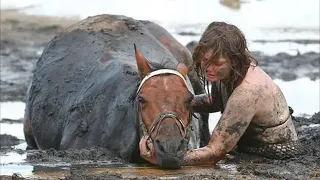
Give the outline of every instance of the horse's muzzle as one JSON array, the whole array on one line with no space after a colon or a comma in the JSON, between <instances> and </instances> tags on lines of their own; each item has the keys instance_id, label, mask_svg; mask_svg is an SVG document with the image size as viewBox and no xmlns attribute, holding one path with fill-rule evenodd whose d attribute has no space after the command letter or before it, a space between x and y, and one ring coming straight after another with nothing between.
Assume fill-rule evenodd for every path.
<instances>
[{"instance_id":1,"label":"horse's muzzle","mask_svg":"<svg viewBox=\"0 0 320 180\"><path fill-rule=\"evenodd\" d=\"M181 162L186 151L188 146L188 144L187 140L182 138L183 137L175 137L175 138L163 140L160 140L156 138L154 141L154 145L157 158L157 162L161 168L166 169L177 169L181 168Z\"/></svg>"}]
</instances>

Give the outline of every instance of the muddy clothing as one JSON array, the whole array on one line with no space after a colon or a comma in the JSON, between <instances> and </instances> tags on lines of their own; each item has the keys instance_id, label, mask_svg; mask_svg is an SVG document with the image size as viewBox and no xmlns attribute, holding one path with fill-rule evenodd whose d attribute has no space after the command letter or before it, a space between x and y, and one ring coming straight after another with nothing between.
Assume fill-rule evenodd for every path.
<instances>
[{"instance_id":1,"label":"muddy clothing","mask_svg":"<svg viewBox=\"0 0 320 180\"><path fill-rule=\"evenodd\" d=\"M292 116L293 110L289 106L290 112L286 121L279 124L275 126L269 127L260 126L253 123L250 123L247 129L240 139L237 144L237 150L240 152L244 152L251 153L262 156L274 159L284 159L293 157L303 153L303 149L299 141L298 141L296 132L292 123Z\"/></svg>"},{"instance_id":2,"label":"muddy clothing","mask_svg":"<svg viewBox=\"0 0 320 180\"><path fill-rule=\"evenodd\" d=\"M253 153L262 156L278 159L282 159L295 156L296 154L300 154L300 144L297 139L297 135L293 125L292 118L293 109L289 106L289 112L288 117L284 121L272 126L262 126L253 122L249 124L245 132L241 137L237 144L237 150L241 152ZM212 83L211 91L212 103L208 103L208 100L204 100L206 95L198 95L194 98L199 102L192 106L194 111L199 112L207 112L211 113L220 111L222 114L227 103L228 99L232 92L228 93L226 88L221 82Z\"/></svg>"}]
</instances>

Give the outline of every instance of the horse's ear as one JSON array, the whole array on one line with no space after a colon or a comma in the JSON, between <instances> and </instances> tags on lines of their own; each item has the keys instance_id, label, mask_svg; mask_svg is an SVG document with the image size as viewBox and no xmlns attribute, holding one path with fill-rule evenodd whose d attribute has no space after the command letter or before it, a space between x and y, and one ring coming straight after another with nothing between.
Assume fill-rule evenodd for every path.
<instances>
[{"instance_id":1,"label":"horse's ear","mask_svg":"<svg viewBox=\"0 0 320 180\"><path fill-rule=\"evenodd\" d=\"M186 79L188 71L188 69L184 63L179 63L176 69L179 73L183 75L185 79Z\"/></svg>"},{"instance_id":2,"label":"horse's ear","mask_svg":"<svg viewBox=\"0 0 320 180\"><path fill-rule=\"evenodd\" d=\"M134 47L136 59L137 64L141 80L142 79L143 79L147 74L151 72L151 69L146 58L143 55L136 47L136 46L134 43Z\"/></svg>"}]
</instances>

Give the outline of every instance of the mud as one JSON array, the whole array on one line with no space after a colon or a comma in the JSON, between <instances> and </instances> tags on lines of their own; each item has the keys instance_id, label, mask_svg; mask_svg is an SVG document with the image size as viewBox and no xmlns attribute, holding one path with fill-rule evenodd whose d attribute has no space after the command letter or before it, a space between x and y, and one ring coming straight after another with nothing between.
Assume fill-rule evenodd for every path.
<instances>
[{"instance_id":1,"label":"mud","mask_svg":"<svg viewBox=\"0 0 320 180\"><path fill-rule=\"evenodd\" d=\"M309 118L301 117L294 118L294 125L296 126L299 137L307 151L305 155L287 160L272 160L251 155L240 153L234 150L221 162L215 167L185 167L180 170L170 171L161 170L144 162L140 164L129 164L120 159L115 157L109 152L102 148L93 148L84 150L64 151L58 151L51 149L38 151L13 148L22 141L15 137L7 135L1 135L1 144L0 154L5 154L9 152L15 152L19 154L27 153L26 162L20 164L33 166L32 177L15 174L8 176L0 175L1 179L79 179L202 179L320 179L320 111ZM35 64L46 44L55 34L77 21L47 17L28 16L16 11L1 11L1 39L0 43L1 67L1 101L24 101L25 93L31 80ZM261 66L274 78L279 78L285 80L293 80L302 76L315 80L319 78L319 53L312 52L293 56L285 53L280 53L274 56L268 56L260 52L254 52ZM4 119L1 123L18 122ZM192 51L195 43L186 46Z\"/></svg>"},{"instance_id":2,"label":"mud","mask_svg":"<svg viewBox=\"0 0 320 180\"><path fill-rule=\"evenodd\" d=\"M52 162L77 163L83 163L85 162L91 164L89 163L101 162L99 163L108 162L125 163L125 161L120 158L115 157L115 155L103 148L96 147L94 148L79 150L72 150L58 151L53 149L43 150L32 150L28 151L26 161L30 163L47 162Z\"/></svg>"},{"instance_id":3,"label":"mud","mask_svg":"<svg viewBox=\"0 0 320 180\"><path fill-rule=\"evenodd\" d=\"M1 30L0 47L1 69L1 83L0 88L1 94L0 101L24 101L27 88L31 80L33 71L36 63L46 45L54 36L58 32L76 22L78 20L41 16L35 16L27 15L16 10L1 10L1 25L0 32Z\"/></svg>"},{"instance_id":4,"label":"mud","mask_svg":"<svg viewBox=\"0 0 320 180\"><path fill-rule=\"evenodd\" d=\"M6 147L11 146L17 145L25 141L21 140L14 136L6 134L0 134L0 147L1 149Z\"/></svg>"},{"instance_id":5,"label":"mud","mask_svg":"<svg viewBox=\"0 0 320 180\"><path fill-rule=\"evenodd\" d=\"M220 162L214 167L184 167L178 170L163 170L144 162L137 164L130 164L114 156L103 148L94 148L83 150L79 150L57 151L52 149L46 150L30 150L26 151L20 150L20 153L27 152L26 164L33 165L33 177L23 177L17 173L10 176L2 176L3 179L28 179L32 178L39 179L44 179L55 178L72 180L75 179L165 179L179 179L183 180L194 179L285 179L320 179L320 111L309 118L301 117L294 117L293 120L298 132L299 139L303 143L306 153L302 156L285 160L274 160L237 152L236 149L229 153L225 159ZM10 139L15 142L15 137Z\"/></svg>"},{"instance_id":6,"label":"mud","mask_svg":"<svg viewBox=\"0 0 320 180\"><path fill-rule=\"evenodd\" d=\"M0 120L0 124L1 123L13 124L22 123L22 119L14 119L4 118Z\"/></svg>"}]
</instances>

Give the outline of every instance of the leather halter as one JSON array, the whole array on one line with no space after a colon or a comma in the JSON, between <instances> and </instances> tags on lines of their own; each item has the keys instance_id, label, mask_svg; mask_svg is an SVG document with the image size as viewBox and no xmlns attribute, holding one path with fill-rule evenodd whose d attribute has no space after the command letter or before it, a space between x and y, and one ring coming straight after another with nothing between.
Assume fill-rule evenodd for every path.
<instances>
[{"instance_id":1,"label":"leather halter","mask_svg":"<svg viewBox=\"0 0 320 180\"><path fill-rule=\"evenodd\" d=\"M140 129L140 136L147 135L150 139L151 137L151 133L156 130L158 130L157 127L162 121L163 119L168 118L172 118L181 125L183 130L182 131L179 127L181 135L185 138L189 140L189 134L190 128L192 131L191 119L192 121L192 115L190 111L189 114L188 118L190 122L188 126L186 126L182 119L177 113L168 111L164 112L157 116L157 117L153 122L149 130L146 127L142 119L140 111L140 107L138 103L137 106L137 117L139 121ZM178 71L169 69L162 69L151 72L147 75L144 78L141 82L136 93L137 94L139 93L142 86L147 80L154 76L156 76L162 74L173 74L179 76L183 81L190 92L194 91L190 91L189 87L185 78Z\"/></svg>"}]
</instances>

